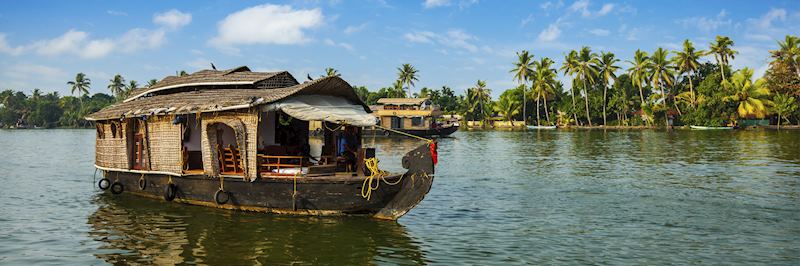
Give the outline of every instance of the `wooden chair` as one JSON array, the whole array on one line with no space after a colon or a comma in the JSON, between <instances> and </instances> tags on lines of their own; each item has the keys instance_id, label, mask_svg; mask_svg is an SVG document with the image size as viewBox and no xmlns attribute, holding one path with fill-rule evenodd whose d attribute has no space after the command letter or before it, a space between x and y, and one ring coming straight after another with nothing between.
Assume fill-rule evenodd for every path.
<instances>
[{"instance_id":1,"label":"wooden chair","mask_svg":"<svg viewBox=\"0 0 800 266\"><path fill-rule=\"evenodd\" d=\"M231 144L226 148L221 148L219 153L220 155L220 164L222 173L234 173L236 174L243 173L240 150L238 148L234 148Z\"/></svg>"}]
</instances>

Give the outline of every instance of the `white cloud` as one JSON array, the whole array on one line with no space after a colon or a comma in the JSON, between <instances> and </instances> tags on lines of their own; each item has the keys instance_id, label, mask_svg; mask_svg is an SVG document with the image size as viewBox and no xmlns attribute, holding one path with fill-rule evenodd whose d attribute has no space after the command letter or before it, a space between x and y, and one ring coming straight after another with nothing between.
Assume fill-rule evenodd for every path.
<instances>
[{"instance_id":1,"label":"white cloud","mask_svg":"<svg viewBox=\"0 0 800 266\"><path fill-rule=\"evenodd\" d=\"M289 5L279 5L265 4L244 9L229 15L218 23L218 34L208 42L212 45L224 49L233 49L232 46L238 44L278 44L283 45L300 44L308 42L310 38L306 36L305 30L311 29L322 25L324 18L320 9L301 9L295 10Z\"/></svg>"},{"instance_id":2,"label":"white cloud","mask_svg":"<svg viewBox=\"0 0 800 266\"><path fill-rule=\"evenodd\" d=\"M348 35L350 35L361 31L367 27L367 23L362 23L364 24L356 25L352 25L345 28L343 32Z\"/></svg>"},{"instance_id":3,"label":"white cloud","mask_svg":"<svg viewBox=\"0 0 800 266\"><path fill-rule=\"evenodd\" d=\"M589 7L590 5L589 0L580 0L573 3L568 9L569 11L574 12L580 13L582 17L588 18L594 16L598 17L607 15L615 9L615 5L610 3L604 4L598 11L593 14Z\"/></svg>"},{"instance_id":4,"label":"white cloud","mask_svg":"<svg viewBox=\"0 0 800 266\"><path fill-rule=\"evenodd\" d=\"M184 13L175 9L173 9L163 13L156 13L153 18L153 23L170 29L177 29L189 24L192 20L192 15L188 13Z\"/></svg>"},{"instance_id":5,"label":"white cloud","mask_svg":"<svg viewBox=\"0 0 800 266\"><path fill-rule=\"evenodd\" d=\"M345 49L349 51L353 51L354 49L351 44L345 43L338 43L334 41L331 39L326 39L323 41L326 45L340 47Z\"/></svg>"},{"instance_id":6,"label":"white cloud","mask_svg":"<svg viewBox=\"0 0 800 266\"><path fill-rule=\"evenodd\" d=\"M541 32L538 36L538 40L544 42L551 42L555 40L560 36L561 32L561 31L559 27L558 22L551 24Z\"/></svg>"},{"instance_id":7,"label":"white cloud","mask_svg":"<svg viewBox=\"0 0 800 266\"><path fill-rule=\"evenodd\" d=\"M473 53L479 51L478 47L474 44L472 42L477 40L477 38L460 29L452 29L443 34L439 34L428 31L418 31L404 34L403 37L407 40L414 43L427 43L429 44L436 43L443 46L465 50Z\"/></svg>"},{"instance_id":8,"label":"white cloud","mask_svg":"<svg viewBox=\"0 0 800 266\"><path fill-rule=\"evenodd\" d=\"M113 10L107 10L106 13L113 16L128 16L128 14L126 12Z\"/></svg>"},{"instance_id":9,"label":"white cloud","mask_svg":"<svg viewBox=\"0 0 800 266\"><path fill-rule=\"evenodd\" d=\"M458 5L459 9L464 9L469 7L472 5L479 3L479 0L460 0Z\"/></svg>"},{"instance_id":10,"label":"white cloud","mask_svg":"<svg viewBox=\"0 0 800 266\"><path fill-rule=\"evenodd\" d=\"M38 54L52 56L67 53L75 53L79 52L89 33L72 29L62 35L50 40L39 41L33 44Z\"/></svg>"},{"instance_id":11,"label":"white cloud","mask_svg":"<svg viewBox=\"0 0 800 266\"><path fill-rule=\"evenodd\" d=\"M761 29L771 29L773 26L773 22L777 20L782 21L786 20L786 15L787 13L785 9L772 9L760 18L756 20L748 20L752 23Z\"/></svg>"},{"instance_id":12,"label":"white cloud","mask_svg":"<svg viewBox=\"0 0 800 266\"><path fill-rule=\"evenodd\" d=\"M451 5L451 0L426 0L423 4L424 7L427 8L432 8Z\"/></svg>"},{"instance_id":13,"label":"white cloud","mask_svg":"<svg viewBox=\"0 0 800 266\"><path fill-rule=\"evenodd\" d=\"M111 52L114 48L115 44L112 40L108 39L104 39L100 40L95 40L89 41L81 55L86 58L98 58L103 57Z\"/></svg>"},{"instance_id":14,"label":"white cloud","mask_svg":"<svg viewBox=\"0 0 800 266\"><path fill-rule=\"evenodd\" d=\"M524 27L528 24L534 21L534 17L533 14L529 14L526 18L521 21L520 26L520 27Z\"/></svg>"},{"instance_id":15,"label":"white cloud","mask_svg":"<svg viewBox=\"0 0 800 266\"><path fill-rule=\"evenodd\" d=\"M151 49L159 47L164 43L166 33L163 29L151 30L137 28L128 31L118 41L117 45L123 52L133 52L145 49Z\"/></svg>"},{"instance_id":16,"label":"white cloud","mask_svg":"<svg viewBox=\"0 0 800 266\"><path fill-rule=\"evenodd\" d=\"M18 55L25 51L25 47L22 46L12 47L11 47L6 40L6 35L2 33L0 33L0 53L5 53L11 55Z\"/></svg>"},{"instance_id":17,"label":"white cloud","mask_svg":"<svg viewBox=\"0 0 800 266\"><path fill-rule=\"evenodd\" d=\"M761 78L769 67L769 50L763 47L749 46L737 46L736 49L739 52L732 61L731 64L734 68L739 69L746 67L748 67L754 70L754 74L753 79Z\"/></svg>"},{"instance_id":18,"label":"white cloud","mask_svg":"<svg viewBox=\"0 0 800 266\"><path fill-rule=\"evenodd\" d=\"M783 27L779 26L777 22L785 22L787 19L787 11L784 9L772 9L758 18L746 19L746 26L745 37L751 40L767 42L773 42L778 39L782 39L783 36L787 34L795 34L800 28L798 28L796 23L791 22L782 24Z\"/></svg>"},{"instance_id":19,"label":"white cloud","mask_svg":"<svg viewBox=\"0 0 800 266\"><path fill-rule=\"evenodd\" d=\"M448 31L446 35L447 40L443 39L439 41L444 45L456 48L460 48L471 52L475 52L479 49L474 45L469 42L476 39L475 37L459 29L454 29Z\"/></svg>"},{"instance_id":20,"label":"white cloud","mask_svg":"<svg viewBox=\"0 0 800 266\"><path fill-rule=\"evenodd\" d=\"M588 8L589 6L589 1L587 0L581 0L574 2L569 8L570 11L576 12L580 12L583 17L588 17L592 14L591 13Z\"/></svg>"},{"instance_id":21,"label":"white cloud","mask_svg":"<svg viewBox=\"0 0 800 266\"><path fill-rule=\"evenodd\" d=\"M602 16L606 15L612 11L616 5L608 3L606 5L605 3L597 13L598 16Z\"/></svg>"},{"instance_id":22,"label":"white cloud","mask_svg":"<svg viewBox=\"0 0 800 266\"><path fill-rule=\"evenodd\" d=\"M540 8L546 11L550 10L551 9L556 9L560 8L564 6L564 4L563 0L560 0L556 2L549 1L543 2L545 3L540 4Z\"/></svg>"},{"instance_id":23,"label":"white cloud","mask_svg":"<svg viewBox=\"0 0 800 266\"><path fill-rule=\"evenodd\" d=\"M595 29L589 30L589 34L590 33L596 36L608 36L610 33L610 31L606 29L596 28Z\"/></svg>"},{"instance_id":24,"label":"white cloud","mask_svg":"<svg viewBox=\"0 0 800 266\"><path fill-rule=\"evenodd\" d=\"M164 13L155 14L153 22L163 27L154 30L139 28L131 29L118 38L89 39L90 34L86 32L72 29L59 36L52 39L40 40L24 46L10 47L6 41L4 34L0 34L0 52L12 55L18 55L29 50L34 51L38 54L46 56L55 56L65 54L73 54L85 58L94 59L103 57L115 51L119 51L129 53L145 49L152 49L160 47L166 41L166 30L171 29L177 29L190 23L192 15L175 10L171 10Z\"/></svg>"},{"instance_id":25,"label":"white cloud","mask_svg":"<svg viewBox=\"0 0 800 266\"><path fill-rule=\"evenodd\" d=\"M22 63L23 64L11 65L6 65L0 72L0 87L6 87L24 90L25 89L33 89L35 86L41 89L49 89L64 88L64 82L69 79L68 73L58 68L41 65ZM29 81L36 81L37 85L31 85Z\"/></svg>"},{"instance_id":26,"label":"white cloud","mask_svg":"<svg viewBox=\"0 0 800 266\"><path fill-rule=\"evenodd\" d=\"M732 20L729 18L727 18L727 11L723 9L714 17L693 17L677 20L681 25L686 28L697 28L704 32L711 32L716 30L721 27L726 26L732 25Z\"/></svg>"},{"instance_id":27,"label":"white cloud","mask_svg":"<svg viewBox=\"0 0 800 266\"><path fill-rule=\"evenodd\" d=\"M417 32L407 33L403 35L405 39L411 42L420 43L431 43L436 36L436 34L432 32L426 31L419 31Z\"/></svg>"}]
</instances>

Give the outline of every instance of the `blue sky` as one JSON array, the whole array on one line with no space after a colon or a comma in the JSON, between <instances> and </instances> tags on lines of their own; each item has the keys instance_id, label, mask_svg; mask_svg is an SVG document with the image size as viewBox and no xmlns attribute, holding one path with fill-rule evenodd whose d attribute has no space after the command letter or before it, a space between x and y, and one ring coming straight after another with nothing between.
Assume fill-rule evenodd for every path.
<instances>
[{"instance_id":1,"label":"blue sky","mask_svg":"<svg viewBox=\"0 0 800 266\"><path fill-rule=\"evenodd\" d=\"M494 1L462 0L392 1L138 1L6 1L0 9L0 89L12 88L29 91L35 88L69 94L66 84L78 72L85 72L93 81L91 92L107 92L108 80L116 73L143 83L152 78L160 79L179 70L195 71L209 67L211 61L220 69L244 65L258 71L288 70L301 81L307 74L318 77L326 67L335 67L352 85L364 85L373 90L392 84L399 64L410 63L420 70L415 92L424 87L439 88L445 84L460 92L476 83L477 79L486 80L495 97L515 84L510 74L516 51L527 48L538 59L544 56L551 57L560 65L566 52L587 45L598 51L611 51L624 61L630 59L637 48L651 52L658 47L676 50L685 38L704 50L717 34L731 36L739 53L733 62L734 67L752 67L759 76L766 68L769 52L785 34L800 34L800 1L609 1L591 0L569 1Z\"/></svg>"}]
</instances>

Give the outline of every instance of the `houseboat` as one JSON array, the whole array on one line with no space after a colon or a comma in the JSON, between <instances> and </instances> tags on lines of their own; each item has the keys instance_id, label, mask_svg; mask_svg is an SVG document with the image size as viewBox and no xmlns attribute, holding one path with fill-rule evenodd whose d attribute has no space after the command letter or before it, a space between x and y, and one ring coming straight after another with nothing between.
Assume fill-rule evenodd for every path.
<instances>
[{"instance_id":1,"label":"houseboat","mask_svg":"<svg viewBox=\"0 0 800 266\"><path fill-rule=\"evenodd\" d=\"M370 106L371 109L379 119L379 126L367 129L366 135L400 136L407 134L422 137L446 137L458 130L459 126L458 120L444 119L441 112L437 106L432 104L429 98L381 98L376 102L380 105Z\"/></svg>"},{"instance_id":2,"label":"houseboat","mask_svg":"<svg viewBox=\"0 0 800 266\"><path fill-rule=\"evenodd\" d=\"M429 191L433 181L436 149L434 142L428 141L404 155L402 165L407 171L403 173L387 173L379 168L374 148L362 147L361 141L362 128L376 125L376 119L347 82L338 77L327 77L300 83L288 72L254 72L245 66L223 71L204 70L183 76L169 76L149 87L132 91L127 99L85 117L96 124L96 168L103 172L98 187L114 194L124 193L190 204L237 210L306 215L362 215L383 219L396 220L418 204Z\"/></svg>"}]
</instances>

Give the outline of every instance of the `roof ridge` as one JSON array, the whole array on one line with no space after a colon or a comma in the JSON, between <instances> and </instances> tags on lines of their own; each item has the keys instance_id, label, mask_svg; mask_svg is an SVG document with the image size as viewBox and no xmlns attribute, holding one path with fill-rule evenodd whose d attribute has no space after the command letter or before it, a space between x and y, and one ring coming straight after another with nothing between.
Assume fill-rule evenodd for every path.
<instances>
[{"instance_id":1,"label":"roof ridge","mask_svg":"<svg viewBox=\"0 0 800 266\"><path fill-rule=\"evenodd\" d=\"M249 67L245 66L241 66L227 70L222 74L223 76L238 72L252 72Z\"/></svg>"}]
</instances>

